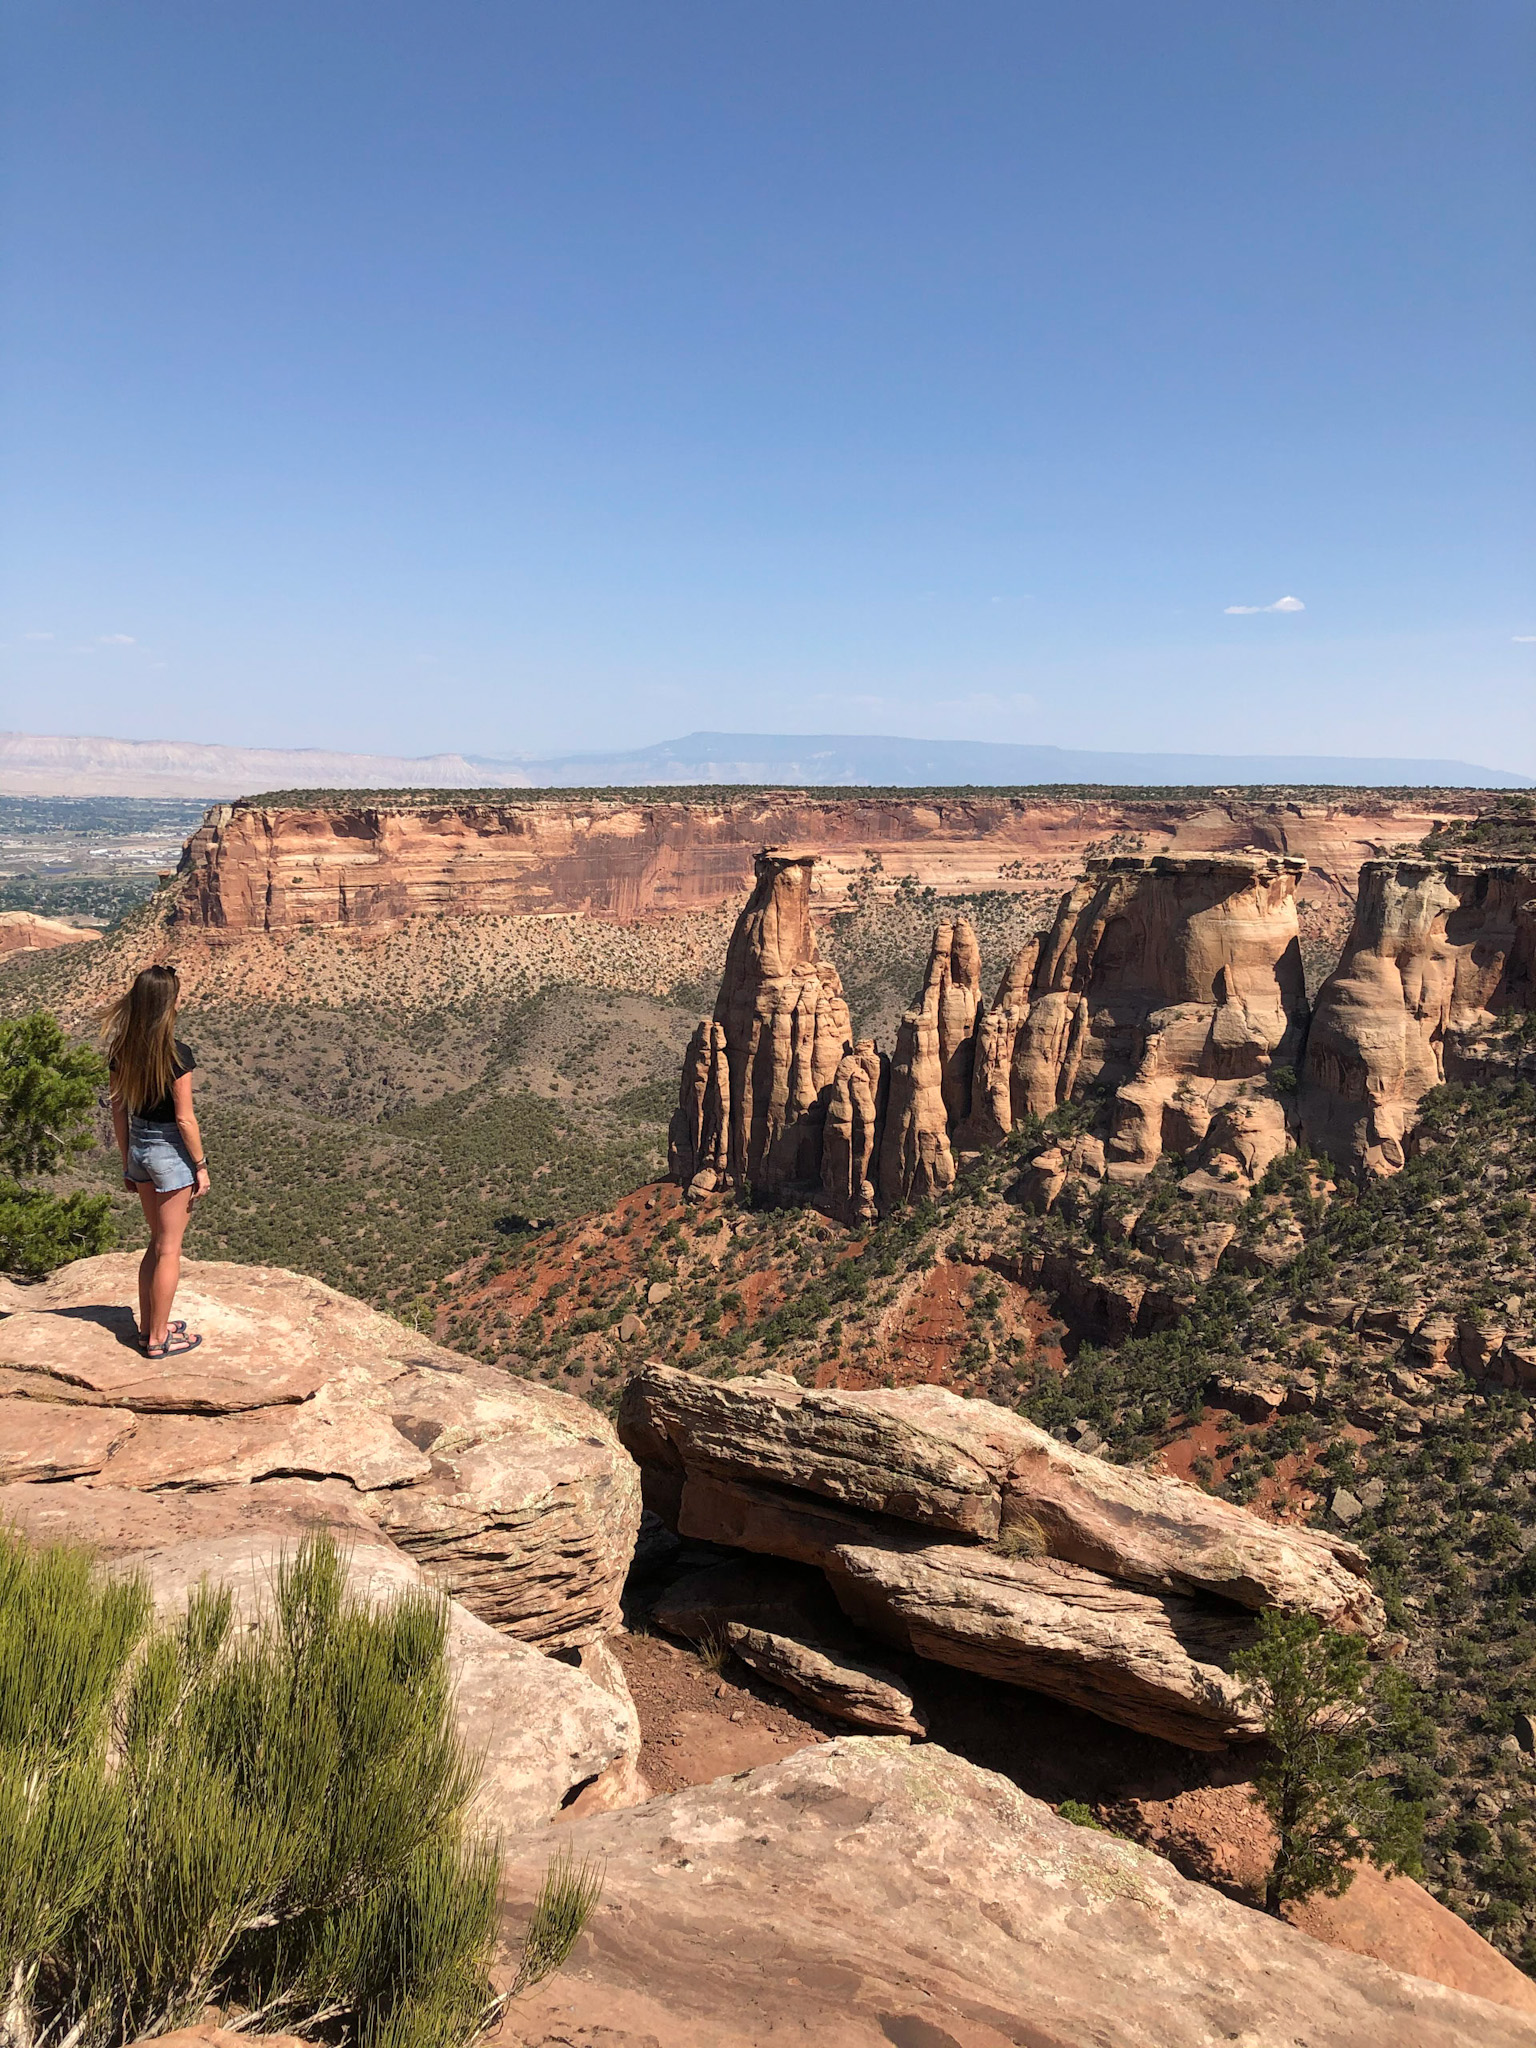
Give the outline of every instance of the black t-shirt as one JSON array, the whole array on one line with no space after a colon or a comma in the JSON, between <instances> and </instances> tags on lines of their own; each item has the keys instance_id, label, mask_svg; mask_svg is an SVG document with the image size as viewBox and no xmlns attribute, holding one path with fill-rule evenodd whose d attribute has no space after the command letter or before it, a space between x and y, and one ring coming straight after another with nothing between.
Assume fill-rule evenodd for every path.
<instances>
[{"instance_id":1,"label":"black t-shirt","mask_svg":"<svg viewBox=\"0 0 1536 2048\"><path fill-rule=\"evenodd\" d=\"M173 1123L176 1118L173 1090L168 1090L160 1099L130 1113L143 1121L161 1123ZM197 1064L192 1049L182 1041L176 1040L173 1045L173 1076L177 1079L194 1070Z\"/></svg>"}]
</instances>

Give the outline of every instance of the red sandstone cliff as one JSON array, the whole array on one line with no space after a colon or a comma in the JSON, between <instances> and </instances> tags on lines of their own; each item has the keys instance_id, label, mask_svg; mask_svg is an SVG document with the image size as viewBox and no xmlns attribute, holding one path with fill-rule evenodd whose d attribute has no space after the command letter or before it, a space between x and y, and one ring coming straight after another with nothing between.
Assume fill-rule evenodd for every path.
<instances>
[{"instance_id":1,"label":"red sandstone cliff","mask_svg":"<svg viewBox=\"0 0 1536 2048\"><path fill-rule=\"evenodd\" d=\"M755 851L767 844L816 850L818 902L835 907L872 856L892 879L907 873L940 891L1063 888L1078 875L1091 851L1125 843L1144 853L1256 850L1304 858L1303 905L1343 926L1361 862L1422 838L1434 822L1475 811L1476 799L1453 802L1389 798L1365 791L1323 802L1258 798L1120 799L972 794L811 798L792 791L767 791L707 800L638 801L625 796L452 804L413 802L407 794L391 807L281 808L247 804L217 807L187 845L178 877L176 915L181 924L220 933L382 926L419 914L579 913L617 919L720 907L751 887Z\"/></svg>"}]
</instances>

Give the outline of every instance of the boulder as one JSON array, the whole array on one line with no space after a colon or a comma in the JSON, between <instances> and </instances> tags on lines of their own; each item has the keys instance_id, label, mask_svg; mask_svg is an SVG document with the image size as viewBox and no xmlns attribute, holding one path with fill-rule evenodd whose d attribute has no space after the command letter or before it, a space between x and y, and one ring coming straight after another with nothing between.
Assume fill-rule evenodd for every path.
<instances>
[{"instance_id":1,"label":"boulder","mask_svg":"<svg viewBox=\"0 0 1536 2048\"><path fill-rule=\"evenodd\" d=\"M504 1887L515 1942L558 1842L605 1865L603 1897L565 1970L517 2000L512 2025L523 2048L661 2048L776 2048L791 2041L861 2048L1203 2048L1220 2041L1270 2048L1529 2048L1536 2035L1524 2015L1331 1948L1179 1876L1167 1861L1103 1832L1074 1827L1000 1777L931 1745L850 1736L760 1769L513 1845Z\"/></svg>"},{"instance_id":2,"label":"boulder","mask_svg":"<svg viewBox=\"0 0 1536 2048\"><path fill-rule=\"evenodd\" d=\"M931 1542L892 1522L879 1523L807 1497L700 1473L685 1479L678 1522L682 1532L818 1567L847 1616L872 1636L906 1652L1067 1701L1108 1720L1201 1751L1252 1738L1257 1729L1230 1671L1231 1656L1252 1638L1248 1616L1172 1596L1145 1593L1055 1560L1005 1556L989 1546Z\"/></svg>"},{"instance_id":3,"label":"boulder","mask_svg":"<svg viewBox=\"0 0 1536 2048\"><path fill-rule=\"evenodd\" d=\"M895 1546L848 1541L827 1551L822 1567L845 1610L873 1634L919 1656L1061 1699L1111 1721L1192 1749L1215 1750L1262 1733L1260 1715L1242 1701L1243 1683L1231 1673L1232 1658L1252 1640L1252 1621L1234 1612L1219 1613L1180 1596L1144 1592L1056 1559L1002 1556L983 1546L908 1543Z\"/></svg>"},{"instance_id":4,"label":"boulder","mask_svg":"<svg viewBox=\"0 0 1536 2048\"><path fill-rule=\"evenodd\" d=\"M156 1366L143 1361L133 1337L137 1258L117 1253L74 1263L37 1288L18 1290L26 1302L0 1322L0 1475L63 1480L77 1520L91 1518L78 1496L100 1490L155 1499L209 1491L230 1502L288 1479L315 1488L315 1519L329 1519L337 1501L416 1559L437 1582L490 1624L548 1649L577 1647L614 1628L639 1515L638 1478L605 1419L576 1399L477 1365L316 1281L275 1269L188 1260L176 1306L205 1341L192 1353Z\"/></svg>"},{"instance_id":5,"label":"boulder","mask_svg":"<svg viewBox=\"0 0 1536 2048\"><path fill-rule=\"evenodd\" d=\"M727 1563L691 1573L673 1584L652 1604L652 1620L668 1631L700 1642L714 1635L763 1678L834 1718L871 1732L921 1734L928 1721L901 1675L861 1654L861 1643L819 1572L775 1559L760 1558Z\"/></svg>"},{"instance_id":6,"label":"boulder","mask_svg":"<svg viewBox=\"0 0 1536 2048\"><path fill-rule=\"evenodd\" d=\"M925 1733L928 1721L900 1679L891 1670L856 1655L732 1621L725 1626L725 1637L736 1657L768 1682L835 1719L872 1733L918 1735Z\"/></svg>"},{"instance_id":7,"label":"boulder","mask_svg":"<svg viewBox=\"0 0 1536 2048\"><path fill-rule=\"evenodd\" d=\"M684 1536L815 1567L854 1624L900 1650L1052 1695L1126 1726L1198 1749L1216 1749L1259 1732L1232 1663L1252 1635L1251 1612L1271 1605L1314 1613L1331 1625L1378 1635L1385 1623L1357 1551L1329 1535L1272 1525L1167 1475L1121 1468L1055 1440L1008 1411L930 1387L857 1393L805 1389L777 1376L721 1383L653 1363L627 1385L620 1411L621 1436L641 1464L649 1500ZM808 1641L806 1617L769 1613L751 1602L714 1616ZM670 1594L674 1626L699 1589Z\"/></svg>"},{"instance_id":8,"label":"boulder","mask_svg":"<svg viewBox=\"0 0 1536 2048\"><path fill-rule=\"evenodd\" d=\"M621 1400L620 1439L643 1468L655 1464L783 1485L931 1528L993 1538L999 1527L1000 1493L992 1477L969 1450L875 1406L866 1396L808 1390L777 1374L729 1382L711 1381L677 1368L650 1363L628 1382Z\"/></svg>"}]
</instances>

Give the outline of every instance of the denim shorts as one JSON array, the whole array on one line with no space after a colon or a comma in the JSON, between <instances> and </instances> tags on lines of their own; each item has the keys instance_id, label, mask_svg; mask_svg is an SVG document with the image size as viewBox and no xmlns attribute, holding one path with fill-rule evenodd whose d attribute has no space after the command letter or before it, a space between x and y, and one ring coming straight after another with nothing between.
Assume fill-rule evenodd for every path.
<instances>
[{"instance_id":1,"label":"denim shorts","mask_svg":"<svg viewBox=\"0 0 1536 2048\"><path fill-rule=\"evenodd\" d=\"M152 1122L130 1116L127 1177L138 1185L149 1181L160 1194L174 1192L194 1186L196 1177L189 1150L176 1124Z\"/></svg>"}]
</instances>

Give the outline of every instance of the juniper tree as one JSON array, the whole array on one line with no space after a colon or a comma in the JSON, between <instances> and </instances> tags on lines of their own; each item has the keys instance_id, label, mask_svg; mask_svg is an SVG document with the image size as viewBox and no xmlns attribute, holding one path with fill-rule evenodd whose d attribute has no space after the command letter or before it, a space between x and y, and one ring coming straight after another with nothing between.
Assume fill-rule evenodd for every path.
<instances>
[{"instance_id":1,"label":"juniper tree","mask_svg":"<svg viewBox=\"0 0 1536 2048\"><path fill-rule=\"evenodd\" d=\"M107 1078L104 1064L90 1048L71 1044L54 1018L43 1010L19 1018L0 1020L0 1268L34 1279L70 1260L107 1249L115 1239L109 1197L76 1191L60 1196L45 1188L23 1185L20 1177L49 1176L95 1143L89 1126L99 1093Z\"/></svg>"},{"instance_id":2,"label":"juniper tree","mask_svg":"<svg viewBox=\"0 0 1536 2048\"><path fill-rule=\"evenodd\" d=\"M1266 1881L1265 1910L1276 1915L1286 1900L1343 1893L1352 1882L1356 1865L1368 1857L1384 1870L1416 1871L1423 1824L1422 1807L1396 1798L1389 1779L1381 1774L1365 1645L1362 1639L1323 1628L1314 1615L1262 1613L1253 1645L1234 1660L1234 1669L1248 1681L1244 1697L1262 1713L1268 1749L1257 1775L1257 1795L1274 1824L1278 1847Z\"/></svg>"}]
</instances>

